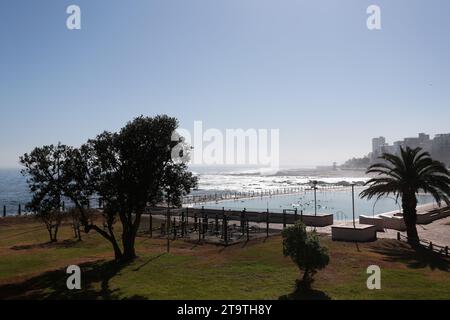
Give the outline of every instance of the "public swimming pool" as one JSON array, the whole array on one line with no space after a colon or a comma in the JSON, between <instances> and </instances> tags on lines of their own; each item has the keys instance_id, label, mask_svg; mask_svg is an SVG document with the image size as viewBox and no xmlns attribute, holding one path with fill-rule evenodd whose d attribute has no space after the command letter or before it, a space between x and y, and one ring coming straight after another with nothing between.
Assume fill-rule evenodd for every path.
<instances>
[{"instance_id":1,"label":"public swimming pool","mask_svg":"<svg viewBox=\"0 0 450 320\"><path fill-rule=\"evenodd\" d=\"M264 211L268 209L272 212L281 212L285 209L293 209L297 208L298 212L302 211L307 214L314 214L314 194L313 190L307 190L297 194L281 195L268 197L221 201L214 203L199 204L194 207L214 208L215 209L224 207L227 210L241 210L245 208L248 211ZM334 214L335 220L348 220L352 218L352 198L351 187L339 190L317 190L317 210L318 214ZM355 216L377 214L401 209L401 198L397 204L394 197L367 200L359 198L359 194L364 188L362 187L355 187ZM433 201L431 195L417 195L419 204L425 204Z\"/></svg>"}]
</instances>

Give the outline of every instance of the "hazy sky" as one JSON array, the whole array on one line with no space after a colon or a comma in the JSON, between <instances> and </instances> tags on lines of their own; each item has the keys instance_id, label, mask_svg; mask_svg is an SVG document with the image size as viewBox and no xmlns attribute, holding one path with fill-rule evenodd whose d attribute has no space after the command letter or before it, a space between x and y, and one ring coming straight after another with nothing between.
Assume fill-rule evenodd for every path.
<instances>
[{"instance_id":1,"label":"hazy sky","mask_svg":"<svg viewBox=\"0 0 450 320\"><path fill-rule=\"evenodd\" d=\"M281 164L302 166L343 161L370 152L371 137L383 135L390 141L424 132L431 134L450 132L450 0L417 1L345 0L338 1L264 0L69 0L1 0L0 5L0 167L17 166L17 157L35 146L59 142L76 145L104 130L116 130L136 116L164 113L178 117L183 127L192 128L194 120L202 120L206 128L280 128ZM382 31L369 31L366 26L366 9L371 3L381 6ZM82 30L69 31L66 27L66 6L78 4L82 11Z\"/></svg>"}]
</instances>

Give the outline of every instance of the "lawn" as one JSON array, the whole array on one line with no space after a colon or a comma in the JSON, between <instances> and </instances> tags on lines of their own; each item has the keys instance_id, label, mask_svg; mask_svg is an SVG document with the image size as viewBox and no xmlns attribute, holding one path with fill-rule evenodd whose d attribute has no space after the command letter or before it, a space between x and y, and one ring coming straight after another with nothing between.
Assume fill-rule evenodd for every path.
<instances>
[{"instance_id":1,"label":"lawn","mask_svg":"<svg viewBox=\"0 0 450 320\"><path fill-rule=\"evenodd\" d=\"M305 298L294 293L294 281L299 277L299 272L293 263L282 255L281 236L276 236L262 240L253 240L247 243L226 247L190 243L179 240L171 242L171 253L165 253L165 239L153 239L145 236L137 238L137 250L139 257L133 263L118 267L112 260L112 251L108 243L95 233L83 236L83 242L74 240L70 225L66 224L60 229L60 242L49 245L45 228L34 220L24 218L14 219L0 219L0 299L23 298L50 299L97 299L258 299ZM315 292L307 298L356 299L450 299L450 261L428 253L416 253L405 244L394 240L382 240L372 243L361 244L334 242L327 236L321 236L321 243L329 248L331 261L328 267L317 274L314 286ZM72 264L79 264L82 270L82 289L71 291L66 288L65 268ZM366 268L373 264L381 266L381 290L368 290L366 286Z\"/></svg>"}]
</instances>

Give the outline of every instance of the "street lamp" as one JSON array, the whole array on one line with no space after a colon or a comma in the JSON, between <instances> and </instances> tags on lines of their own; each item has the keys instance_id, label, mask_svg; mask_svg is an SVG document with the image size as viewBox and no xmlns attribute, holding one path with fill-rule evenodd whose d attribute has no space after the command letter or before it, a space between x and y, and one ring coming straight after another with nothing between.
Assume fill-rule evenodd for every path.
<instances>
[{"instance_id":1,"label":"street lamp","mask_svg":"<svg viewBox=\"0 0 450 320\"><path fill-rule=\"evenodd\" d=\"M312 186L311 187L314 191L314 206L315 216L317 216L317 199L316 195L317 185L318 182L315 180L313 181L311 181Z\"/></svg>"},{"instance_id":2,"label":"street lamp","mask_svg":"<svg viewBox=\"0 0 450 320\"><path fill-rule=\"evenodd\" d=\"M355 209L354 192L354 188L355 184L353 183L351 184L352 190L352 206L353 222L353 226L356 230L355 217Z\"/></svg>"}]
</instances>

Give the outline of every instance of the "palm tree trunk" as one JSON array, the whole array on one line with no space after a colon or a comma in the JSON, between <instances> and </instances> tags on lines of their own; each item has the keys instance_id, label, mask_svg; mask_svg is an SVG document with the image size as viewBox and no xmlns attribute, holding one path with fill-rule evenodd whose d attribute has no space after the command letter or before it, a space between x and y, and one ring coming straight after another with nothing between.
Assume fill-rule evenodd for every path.
<instances>
[{"instance_id":1,"label":"palm tree trunk","mask_svg":"<svg viewBox=\"0 0 450 320\"><path fill-rule=\"evenodd\" d=\"M419 238L416 226L417 218L416 205L417 207L417 201L416 197L414 193L410 194L404 193L402 200L403 216L407 231L408 243L415 246L419 244Z\"/></svg>"}]
</instances>

